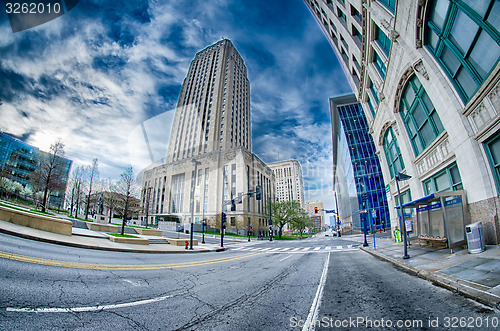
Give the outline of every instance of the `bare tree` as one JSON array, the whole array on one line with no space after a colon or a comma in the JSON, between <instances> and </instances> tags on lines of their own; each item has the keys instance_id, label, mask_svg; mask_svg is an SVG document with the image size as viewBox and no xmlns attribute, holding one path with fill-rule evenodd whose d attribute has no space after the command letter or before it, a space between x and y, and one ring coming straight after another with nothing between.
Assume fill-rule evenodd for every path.
<instances>
[{"instance_id":1,"label":"bare tree","mask_svg":"<svg viewBox=\"0 0 500 331\"><path fill-rule=\"evenodd\" d=\"M115 210L119 208L120 202L120 195L116 192L117 190L117 183L114 181L110 179L103 181L103 197L105 205L109 208L109 216L108 223L111 223L113 215Z\"/></svg>"},{"instance_id":2,"label":"bare tree","mask_svg":"<svg viewBox=\"0 0 500 331\"><path fill-rule=\"evenodd\" d=\"M43 197L41 206L44 213L48 202L48 198L54 190L64 190L65 188L66 180L64 170L64 164L62 158L65 156L64 145L61 140L57 140L54 144L51 145L49 153L39 153L38 157L39 161L38 167L35 171L31 179L34 188L39 188L43 193Z\"/></svg>"},{"instance_id":3,"label":"bare tree","mask_svg":"<svg viewBox=\"0 0 500 331\"><path fill-rule=\"evenodd\" d=\"M83 166L79 166L72 172L70 180L70 185L68 185L68 190L69 190L68 194L67 194L70 206L70 211L69 215L73 217L73 210L75 210L75 217L77 217L81 193L82 189L84 170Z\"/></svg>"},{"instance_id":4,"label":"bare tree","mask_svg":"<svg viewBox=\"0 0 500 331\"><path fill-rule=\"evenodd\" d=\"M88 218L90 202L91 195L92 191L92 187L94 179L98 177L99 173L98 172L98 159L94 158L91 165L87 168L87 173L89 185L89 189L88 191L86 207L85 214L85 220L89 219Z\"/></svg>"},{"instance_id":5,"label":"bare tree","mask_svg":"<svg viewBox=\"0 0 500 331\"><path fill-rule=\"evenodd\" d=\"M138 198L139 194L139 189L136 184L134 175L132 167L129 167L120 175L120 179L117 184L116 189L117 192L120 196L122 209L123 211L122 216L123 216L121 232L122 236L124 234L124 230L125 224L129 214L133 212L133 200Z\"/></svg>"}]
</instances>

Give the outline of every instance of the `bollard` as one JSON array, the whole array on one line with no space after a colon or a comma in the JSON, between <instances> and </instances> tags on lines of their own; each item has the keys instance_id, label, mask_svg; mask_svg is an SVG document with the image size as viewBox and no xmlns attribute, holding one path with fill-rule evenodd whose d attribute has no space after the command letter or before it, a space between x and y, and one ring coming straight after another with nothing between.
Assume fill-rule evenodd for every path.
<instances>
[{"instance_id":1,"label":"bollard","mask_svg":"<svg viewBox=\"0 0 500 331\"><path fill-rule=\"evenodd\" d=\"M185 249L188 249L188 241L185 241Z\"/></svg>"}]
</instances>

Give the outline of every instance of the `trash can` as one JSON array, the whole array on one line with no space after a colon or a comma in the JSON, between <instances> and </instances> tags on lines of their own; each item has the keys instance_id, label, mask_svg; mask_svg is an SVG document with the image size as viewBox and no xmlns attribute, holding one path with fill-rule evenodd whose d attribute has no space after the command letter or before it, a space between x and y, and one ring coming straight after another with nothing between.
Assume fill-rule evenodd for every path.
<instances>
[{"instance_id":1,"label":"trash can","mask_svg":"<svg viewBox=\"0 0 500 331\"><path fill-rule=\"evenodd\" d=\"M470 224L465 227L468 249L469 253L475 254L483 252L485 249L485 245L483 229L481 222L476 222L471 224Z\"/></svg>"}]
</instances>

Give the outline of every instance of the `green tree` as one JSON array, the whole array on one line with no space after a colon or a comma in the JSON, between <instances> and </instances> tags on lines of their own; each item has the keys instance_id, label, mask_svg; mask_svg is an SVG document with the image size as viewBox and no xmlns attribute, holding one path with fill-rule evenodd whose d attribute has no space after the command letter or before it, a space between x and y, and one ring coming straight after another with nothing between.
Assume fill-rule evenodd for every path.
<instances>
[{"instance_id":1,"label":"green tree","mask_svg":"<svg viewBox=\"0 0 500 331\"><path fill-rule=\"evenodd\" d=\"M291 225L293 229L298 231L300 235L300 238L302 238L302 234L304 233L306 229L312 227L313 223L312 219L311 218L304 210L300 210L297 214L295 214L291 222Z\"/></svg>"},{"instance_id":2,"label":"green tree","mask_svg":"<svg viewBox=\"0 0 500 331\"><path fill-rule=\"evenodd\" d=\"M283 227L288 224L291 224L292 221L301 210L300 203L296 201L284 201L271 204L271 211L272 215L273 225L277 226L279 230L279 238L282 238Z\"/></svg>"}]
</instances>

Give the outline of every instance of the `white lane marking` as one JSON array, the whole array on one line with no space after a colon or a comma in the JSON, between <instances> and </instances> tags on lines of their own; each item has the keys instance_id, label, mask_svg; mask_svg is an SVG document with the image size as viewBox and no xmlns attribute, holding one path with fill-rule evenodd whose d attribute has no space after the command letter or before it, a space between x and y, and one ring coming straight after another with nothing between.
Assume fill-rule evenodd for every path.
<instances>
[{"instance_id":1,"label":"white lane marking","mask_svg":"<svg viewBox=\"0 0 500 331\"><path fill-rule=\"evenodd\" d=\"M287 251L291 249L291 247L288 247L281 250L284 251L282 252Z\"/></svg>"},{"instance_id":2,"label":"white lane marking","mask_svg":"<svg viewBox=\"0 0 500 331\"><path fill-rule=\"evenodd\" d=\"M306 321L303 326L302 331L307 331L314 330L314 322L317 319L322 298L324 286L326 281L327 274L329 263L330 257L330 253L329 253L325 262L319 285L308 316Z\"/></svg>"},{"instance_id":3,"label":"white lane marking","mask_svg":"<svg viewBox=\"0 0 500 331\"><path fill-rule=\"evenodd\" d=\"M301 247L297 247L299 248L295 248L291 251L297 251L301 249Z\"/></svg>"},{"instance_id":4,"label":"white lane marking","mask_svg":"<svg viewBox=\"0 0 500 331\"><path fill-rule=\"evenodd\" d=\"M332 247L331 246L327 246L326 245L325 250L331 250Z\"/></svg>"},{"instance_id":5,"label":"white lane marking","mask_svg":"<svg viewBox=\"0 0 500 331\"><path fill-rule=\"evenodd\" d=\"M293 256L291 253L290 255L289 255L286 257L280 260L280 262L281 262Z\"/></svg>"},{"instance_id":6,"label":"white lane marking","mask_svg":"<svg viewBox=\"0 0 500 331\"><path fill-rule=\"evenodd\" d=\"M316 247L312 250L317 251L321 249L321 247Z\"/></svg>"},{"instance_id":7,"label":"white lane marking","mask_svg":"<svg viewBox=\"0 0 500 331\"><path fill-rule=\"evenodd\" d=\"M311 249L311 247L307 247L303 248L303 251L307 251Z\"/></svg>"},{"instance_id":8,"label":"white lane marking","mask_svg":"<svg viewBox=\"0 0 500 331\"><path fill-rule=\"evenodd\" d=\"M273 252L281 249L279 246L278 248L274 248L269 250L268 252Z\"/></svg>"},{"instance_id":9,"label":"white lane marking","mask_svg":"<svg viewBox=\"0 0 500 331\"><path fill-rule=\"evenodd\" d=\"M95 306L83 307L61 308L15 308L7 307L5 311L16 312L41 313L61 313L84 312L99 311L104 310L115 309L135 306L153 303L165 300L174 296L172 295L168 295L155 298L126 303L119 304L105 305L100 306L100 305Z\"/></svg>"},{"instance_id":10,"label":"white lane marking","mask_svg":"<svg viewBox=\"0 0 500 331\"><path fill-rule=\"evenodd\" d=\"M343 246L336 246L336 249L343 249Z\"/></svg>"}]
</instances>

